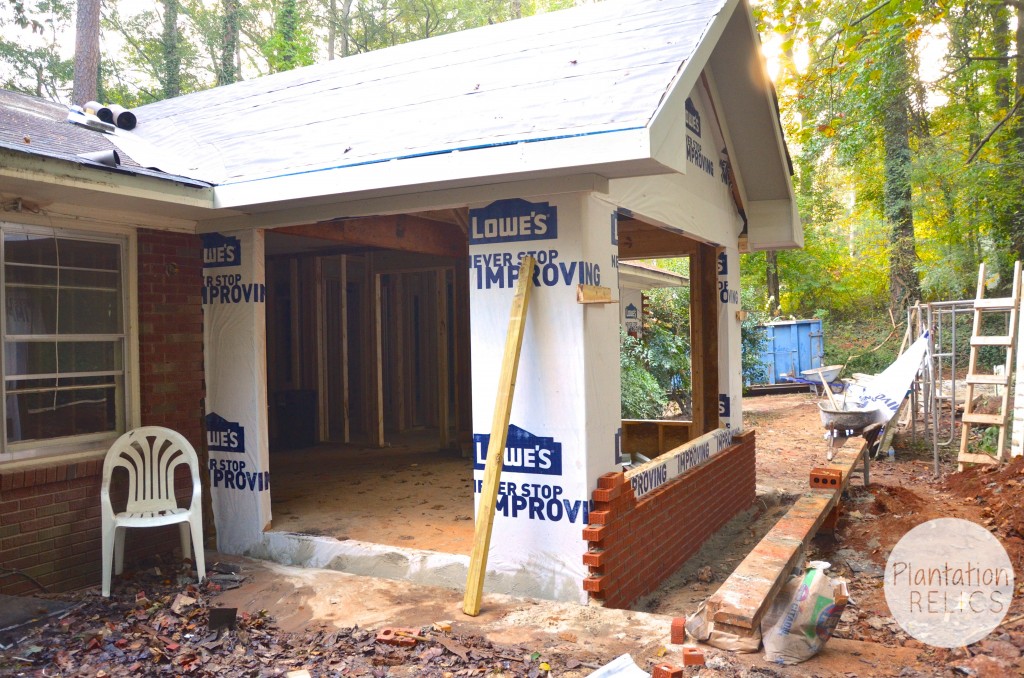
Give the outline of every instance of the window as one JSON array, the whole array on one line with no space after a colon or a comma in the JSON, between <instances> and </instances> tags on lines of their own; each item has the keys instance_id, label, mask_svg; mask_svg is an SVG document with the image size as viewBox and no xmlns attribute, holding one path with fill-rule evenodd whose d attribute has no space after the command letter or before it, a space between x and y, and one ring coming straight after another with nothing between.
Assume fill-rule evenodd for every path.
<instances>
[{"instance_id":1,"label":"window","mask_svg":"<svg viewBox=\"0 0 1024 678\"><path fill-rule=\"evenodd\" d=\"M126 405L126 295L123 239L88 236L67 231L2 224L3 324L3 435L0 441L0 460L35 457L83 449L111 439L124 429Z\"/></svg>"}]
</instances>

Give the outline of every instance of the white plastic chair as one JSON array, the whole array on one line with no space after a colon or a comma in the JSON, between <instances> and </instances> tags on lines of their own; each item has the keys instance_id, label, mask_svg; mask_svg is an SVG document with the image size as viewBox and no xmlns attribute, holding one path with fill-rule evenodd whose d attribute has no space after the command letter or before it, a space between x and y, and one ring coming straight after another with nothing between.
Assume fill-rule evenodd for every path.
<instances>
[{"instance_id":1,"label":"white plastic chair","mask_svg":"<svg viewBox=\"0 0 1024 678\"><path fill-rule=\"evenodd\" d=\"M155 527L179 523L183 557L191 559L194 545L196 572L200 581L206 577L202 533L201 492L197 455L191 444L179 433L162 427L149 426L138 428L123 434L108 451L104 464L101 491L102 535L102 595L109 598L112 560L115 574L120 574L123 569L124 535L126 528ZM128 476L128 497L125 511L115 514L110 499L111 476L116 468L126 469ZM175 468L186 463L191 471L192 493L190 505L186 508L178 507L174 486Z\"/></svg>"}]
</instances>

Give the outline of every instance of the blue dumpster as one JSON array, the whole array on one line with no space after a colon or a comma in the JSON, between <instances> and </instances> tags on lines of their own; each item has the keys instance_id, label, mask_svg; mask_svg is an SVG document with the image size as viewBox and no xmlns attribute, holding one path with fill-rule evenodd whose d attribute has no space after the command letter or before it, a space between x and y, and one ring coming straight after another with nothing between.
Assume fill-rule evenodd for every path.
<instances>
[{"instance_id":1,"label":"blue dumpster","mask_svg":"<svg viewBox=\"0 0 1024 678\"><path fill-rule=\"evenodd\" d=\"M778 321L763 325L768 337L766 348L761 357L762 361L767 367L769 385L779 383L782 376L793 376L800 377L800 372L823 366L823 340L822 321L818 319Z\"/></svg>"}]
</instances>

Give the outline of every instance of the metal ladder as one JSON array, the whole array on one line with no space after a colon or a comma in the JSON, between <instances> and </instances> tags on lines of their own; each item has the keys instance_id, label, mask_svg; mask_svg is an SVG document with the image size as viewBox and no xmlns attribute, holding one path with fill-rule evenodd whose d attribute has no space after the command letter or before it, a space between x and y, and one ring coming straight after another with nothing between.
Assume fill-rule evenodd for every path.
<instances>
[{"instance_id":1,"label":"metal ladder","mask_svg":"<svg viewBox=\"0 0 1024 678\"><path fill-rule=\"evenodd\" d=\"M966 396L963 413L961 442L957 466L961 471L965 464L996 464L1007 460L1007 434L1010 412L1010 381L1015 365L1014 359L1018 330L1018 317L1021 295L1021 261L1015 264L1010 297L994 298L984 298L985 266L983 262L979 269L978 285L974 306L974 318L971 341L970 357L966 379ZM1003 387L999 414L984 414L974 412L974 389L975 385L994 385ZM998 435L995 455L968 452L968 445L972 426L994 427L998 429ZM984 373L978 371L978 352L981 347L997 347L1005 349L1004 374ZM983 316L992 313L1008 314L1006 334L992 335L983 334Z\"/></svg>"}]
</instances>

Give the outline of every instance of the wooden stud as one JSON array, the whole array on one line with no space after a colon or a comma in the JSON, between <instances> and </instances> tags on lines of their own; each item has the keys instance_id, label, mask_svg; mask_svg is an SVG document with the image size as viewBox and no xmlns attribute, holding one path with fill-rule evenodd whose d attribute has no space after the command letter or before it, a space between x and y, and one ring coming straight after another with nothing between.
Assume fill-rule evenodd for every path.
<instances>
[{"instance_id":1,"label":"wooden stud","mask_svg":"<svg viewBox=\"0 0 1024 678\"><path fill-rule=\"evenodd\" d=\"M691 290L690 326L691 334L691 367L693 435L696 437L718 428L718 398L719 390L718 367L718 308L717 279L717 249L710 245L700 244L697 249L697 255L691 258L690 276Z\"/></svg>"},{"instance_id":2,"label":"wooden stud","mask_svg":"<svg viewBox=\"0 0 1024 678\"><path fill-rule=\"evenodd\" d=\"M350 372L348 356L348 319L347 284L348 256L339 254L339 267L340 289L339 299L340 309L340 328L342 383L342 406L343 428L343 441L346 443L350 442L351 431L350 426L350 399L349 388Z\"/></svg>"},{"instance_id":3,"label":"wooden stud","mask_svg":"<svg viewBox=\"0 0 1024 678\"><path fill-rule=\"evenodd\" d=\"M464 613L471 616L479 614L490 543L513 398L523 338L535 262L533 257L527 256L522 258L515 294L513 298L509 325L499 379L481 493L478 508L473 547L471 553L463 606Z\"/></svg>"},{"instance_id":4,"label":"wooden stud","mask_svg":"<svg viewBox=\"0 0 1024 678\"><path fill-rule=\"evenodd\" d=\"M395 338L394 347L394 355L390 358L394 366L394 380L393 389L395 402L396 426L399 432L405 431L408 427L408 417L406 391L408 382L406 372L408 365L406 360L407 332L405 295L407 287L405 281L407 274L397 272L394 276L394 292L392 304L395 324L394 333Z\"/></svg>"},{"instance_id":5,"label":"wooden stud","mask_svg":"<svg viewBox=\"0 0 1024 678\"><path fill-rule=\"evenodd\" d=\"M380 447L384 446L383 364L382 353L381 283L381 274L376 272L373 259L373 253L368 253L367 258L366 271L370 301L370 368L367 383L369 394L368 400L371 404L369 416L369 431L371 444Z\"/></svg>"},{"instance_id":6,"label":"wooden stud","mask_svg":"<svg viewBox=\"0 0 1024 678\"><path fill-rule=\"evenodd\" d=\"M456 436L461 445L464 433L469 441L472 435L471 358L469 311L469 270L467 266L458 266L453 268L454 292L454 331L453 338L455 363L454 367L455 383L455 405L454 409Z\"/></svg>"},{"instance_id":7,"label":"wooden stud","mask_svg":"<svg viewBox=\"0 0 1024 678\"><path fill-rule=\"evenodd\" d=\"M301 324L301 309L300 286L298 258L292 257L289 261L290 330L291 342L291 352L289 356L291 368L291 388L296 389L302 388L301 342L302 338Z\"/></svg>"},{"instance_id":8,"label":"wooden stud","mask_svg":"<svg viewBox=\"0 0 1024 678\"><path fill-rule=\"evenodd\" d=\"M438 423L439 433L439 444L441 449L447 449L450 444L449 381L449 371L448 350L449 344L447 278L447 270L439 269L436 274L437 356Z\"/></svg>"},{"instance_id":9,"label":"wooden stud","mask_svg":"<svg viewBox=\"0 0 1024 678\"><path fill-rule=\"evenodd\" d=\"M314 368L317 390L318 443L329 440L330 413L329 409L326 328L326 282L323 272L323 258L317 255L313 260L314 291L315 355L316 364Z\"/></svg>"}]
</instances>

